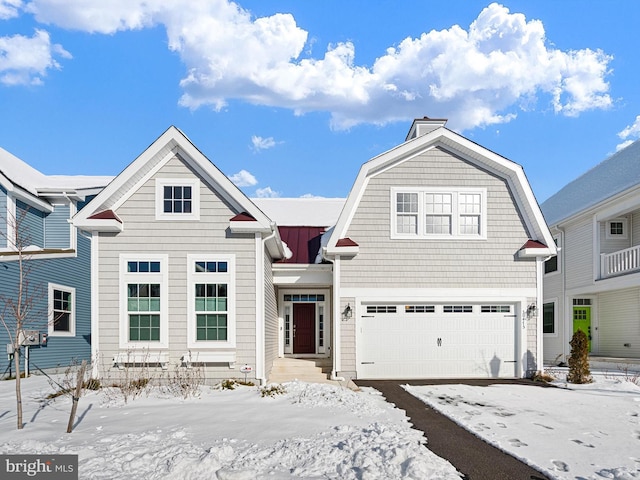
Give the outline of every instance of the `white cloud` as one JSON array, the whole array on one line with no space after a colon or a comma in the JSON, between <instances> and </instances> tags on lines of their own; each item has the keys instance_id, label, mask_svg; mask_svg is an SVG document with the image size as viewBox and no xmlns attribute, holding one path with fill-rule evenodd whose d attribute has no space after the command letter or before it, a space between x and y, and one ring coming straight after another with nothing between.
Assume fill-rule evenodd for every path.
<instances>
[{"instance_id":1,"label":"white cloud","mask_svg":"<svg viewBox=\"0 0 640 480\"><path fill-rule=\"evenodd\" d=\"M241 187L253 186L258 183L257 179L249 172L243 169L237 173L229 177L230 179L236 186Z\"/></svg>"},{"instance_id":2,"label":"white cloud","mask_svg":"<svg viewBox=\"0 0 640 480\"><path fill-rule=\"evenodd\" d=\"M599 50L588 49L564 51L553 48L547 43L543 24L494 3L485 8L467 30L457 26L404 39L395 47L390 47L369 67L357 66L355 44L348 42L329 45L322 58L309 57L308 32L300 28L292 15L279 13L268 17L255 18L247 11L227 0L117 0L94 2L89 9L85 0L32 0L27 6L40 22L91 32L112 33L162 24L167 32L169 48L179 54L188 71L180 84L184 91L180 104L193 109L207 105L217 110L226 106L229 99L240 99L250 103L288 108L299 114L314 111L330 111L332 127L342 130L361 123L381 124L425 115L450 118L449 126L461 130L478 126L508 122L516 116L518 109L531 109L540 101L548 102L559 115L575 116L586 110L608 108L612 103L606 79L612 57Z\"/></svg>"},{"instance_id":3,"label":"white cloud","mask_svg":"<svg viewBox=\"0 0 640 480\"><path fill-rule=\"evenodd\" d=\"M22 6L22 0L0 0L0 20L4 20L17 17L19 15L19 11Z\"/></svg>"},{"instance_id":4,"label":"white cloud","mask_svg":"<svg viewBox=\"0 0 640 480\"><path fill-rule=\"evenodd\" d=\"M273 190L269 187L264 187L266 188L260 188L256 190L255 195L258 198L275 198L280 197L280 192L275 191Z\"/></svg>"},{"instance_id":5,"label":"white cloud","mask_svg":"<svg viewBox=\"0 0 640 480\"><path fill-rule=\"evenodd\" d=\"M275 140L271 137L265 138L258 136L252 135L251 139L253 151L259 151L268 149L273 148L276 144Z\"/></svg>"},{"instance_id":6,"label":"white cloud","mask_svg":"<svg viewBox=\"0 0 640 480\"><path fill-rule=\"evenodd\" d=\"M625 127L622 131L618 133L619 138L620 138L624 141L616 146L616 152L624 148L640 138L640 114L635 119L634 123Z\"/></svg>"},{"instance_id":7,"label":"white cloud","mask_svg":"<svg viewBox=\"0 0 640 480\"><path fill-rule=\"evenodd\" d=\"M16 35L9 37L0 37L0 83L7 85L13 85L28 84L37 85L42 83L42 79L50 69L59 69L60 65L54 57L71 58L70 54L59 45L51 43L49 33L43 30L37 30L31 38L21 35Z\"/></svg>"}]
</instances>

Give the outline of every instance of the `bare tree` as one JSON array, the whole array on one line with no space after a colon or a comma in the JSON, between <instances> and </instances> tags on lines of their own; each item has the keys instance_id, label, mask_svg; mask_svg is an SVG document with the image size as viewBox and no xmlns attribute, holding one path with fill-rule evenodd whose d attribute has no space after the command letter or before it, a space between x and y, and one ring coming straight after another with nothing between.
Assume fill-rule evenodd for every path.
<instances>
[{"instance_id":1,"label":"bare tree","mask_svg":"<svg viewBox=\"0 0 640 480\"><path fill-rule=\"evenodd\" d=\"M30 276L33 267L32 256L29 249L30 241L30 235L24 226L27 210L21 210L20 214L8 214L7 223L7 232L2 235L7 241L7 246L16 257L15 264L18 270L18 275L14 291L0 294L0 321L7 332L12 350L15 369L15 377L17 416L17 429L23 429L23 419L21 385L21 372L20 363L21 347L26 340L25 333L26 328L38 321L38 310L43 310L38 301L41 297L41 287L32 285L30 281Z\"/></svg>"}]
</instances>

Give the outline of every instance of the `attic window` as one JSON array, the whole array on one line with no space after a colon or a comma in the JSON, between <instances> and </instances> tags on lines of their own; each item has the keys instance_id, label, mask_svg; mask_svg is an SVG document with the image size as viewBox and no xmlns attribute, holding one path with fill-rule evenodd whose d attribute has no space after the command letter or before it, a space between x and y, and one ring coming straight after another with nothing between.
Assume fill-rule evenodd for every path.
<instances>
[{"instance_id":1,"label":"attic window","mask_svg":"<svg viewBox=\"0 0 640 480\"><path fill-rule=\"evenodd\" d=\"M160 178L156 180L156 220L199 220L199 201L200 183L198 179L176 179Z\"/></svg>"}]
</instances>

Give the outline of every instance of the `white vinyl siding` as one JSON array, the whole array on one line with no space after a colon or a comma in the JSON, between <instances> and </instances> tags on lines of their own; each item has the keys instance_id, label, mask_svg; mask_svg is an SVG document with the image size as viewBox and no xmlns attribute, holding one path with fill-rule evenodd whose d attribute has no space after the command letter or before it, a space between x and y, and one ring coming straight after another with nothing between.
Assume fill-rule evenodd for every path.
<instances>
[{"instance_id":1,"label":"white vinyl siding","mask_svg":"<svg viewBox=\"0 0 640 480\"><path fill-rule=\"evenodd\" d=\"M566 284L574 288L589 285L593 283L593 224L589 218L578 223L568 226L565 231L563 252L565 256L563 263L566 269Z\"/></svg>"},{"instance_id":2,"label":"white vinyl siding","mask_svg":"<svg viewBox=\"0 0 640 480\"><path fill-rule=\"evenodd\" d=\"M636 288L604 293L599 295L597 304L598 350L598 355L617 357L640 357L640 289ZM592 312L592 330L594 325L593 310Z\"/></svg>"}]
</instances>

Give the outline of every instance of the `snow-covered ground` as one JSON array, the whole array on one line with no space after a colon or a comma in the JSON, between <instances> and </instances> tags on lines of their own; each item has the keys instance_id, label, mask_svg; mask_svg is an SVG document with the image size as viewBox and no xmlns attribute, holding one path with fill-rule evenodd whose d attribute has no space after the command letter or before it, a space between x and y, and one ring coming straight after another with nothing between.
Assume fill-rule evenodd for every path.
<instances>
[{"instance_id":1,"label":"snow-covered ground","mask_svg":"<svg viewBox=\"0 0 640 480\"><path fill-rule=\"evenodd\" d=\"M245 480L252 479L459 479L456 469L424 448L422 433L412 429L404 413L385 402L379 393L371 389L358 393L337 386L296 382L286 384L286 394L263 398L256 387L240 387L234 390L216 390L202 386L199 398L182 399L165 392L152 391L126 403L113 392L88 392L79 400L77 425L71 434L65 434L71 405L69 396L47 402L42 399L53 390L45 378L36 376L23 380L25 429L16 431L14 381L0 381L0 454L79 454L79 479L116 479L191 479Z\"/></svg>"},{"instance_id":2,"label":"snow-covered ground","mask_svg":"<svg viewBox=\"0 0 640 480\"><path fill-rule=\"evenodd\" d=\"M296 382L285 384L287 393L263 398L256 387L240 387L232 391L202 387L198 398L185 399L164 391L151 391L126 402L112 391L88 392L80 399L75 429L70 435L65 432L72 400L65 396L48 402L42 399L54 390L44 377L34 376L24 381L24 430L16 431L14 381L0 381L0 454L79 454L80 479L279 479L459 479L456 469L424 448L422 434L412 429L404 413L385 402L379 393L369 388L357 393L337 386ZM474 433L557 479L640 480L640 386L614 375L595 375L596 383L579 386L558 382L559 389L512 385L477 387L458 385L407 387L408 391L456 420Z\"/></svg>"},{"instance_id":3,"label":"snow-covered ground","mask_svg":"<svg viewBox=\"0 0 640 480\"><path fill-rule=\"evenodd\" d=\"M474 387L461 385L421 386L404 386L407 391L490 443L544 472L551 478L562 479L599 480L606 479L625 480L640 479L640 389L638 377L630 371L627 375L609 373L594 374L594 383L581 385L567 384L561 381L554 382L559 388L541 388L517 385L494 385L487 387Z\"/></svg>"}]
</instances>

